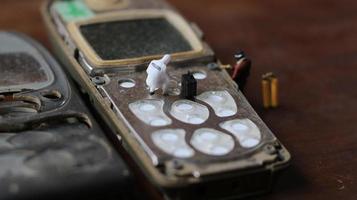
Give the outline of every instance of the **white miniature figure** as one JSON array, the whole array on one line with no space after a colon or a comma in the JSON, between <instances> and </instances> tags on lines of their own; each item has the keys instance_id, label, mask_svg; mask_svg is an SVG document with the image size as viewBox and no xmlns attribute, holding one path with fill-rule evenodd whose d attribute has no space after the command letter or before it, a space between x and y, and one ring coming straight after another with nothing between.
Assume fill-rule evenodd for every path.
<instances>
[{"instance_id":1,"label":"white miniature figure","mask_svg":"<svg viewBox=\"0 0 357 200\"><path fill-rule=\"evenodd\" d=\"M171 59L171 55L166 54L162 59L158 60L152 60L149 65L146 71L147 75L146 84L149 86L150 94L154 94L155 91L160 88L162 89L164 94L167 94L168 84L169 86L170 79L166 71L167 64L169 63Z\"/></svg>"}]
</instances>

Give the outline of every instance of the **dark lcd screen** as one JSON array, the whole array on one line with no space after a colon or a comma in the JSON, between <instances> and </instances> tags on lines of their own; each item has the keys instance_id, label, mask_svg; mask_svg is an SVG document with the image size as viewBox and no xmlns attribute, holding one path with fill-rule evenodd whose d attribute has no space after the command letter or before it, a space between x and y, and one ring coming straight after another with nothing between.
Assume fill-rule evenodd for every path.
<instances>
[{"instance_id":1,"label":"dark lcd screen","mask_svg":"<svg viewBox=\"0 0 357 200\"><path fill-rule=\"evenodd\" d=\"M84 37L102 60L112 60L132 58L154 55L168 54L193 50L190 44L176 28L164 18L155 18L153 19L145 19L120 21L100 23L81 26L80 30Z\"/></svg>"},{"instance_id":2,"label":"dark lcd screen","mask_svg":"<svg viewBox=\"0 0 357 200\"><path fill-rule=\"evenodd\" d=\"M1 76L0 81L0 87L11 87L23 85L38 84L44 83L49 81L49 77L47 75L45 70L35 58L25 53L10 53L6 54L0 54L0 72Z\"/></svg>"}]
</instances>

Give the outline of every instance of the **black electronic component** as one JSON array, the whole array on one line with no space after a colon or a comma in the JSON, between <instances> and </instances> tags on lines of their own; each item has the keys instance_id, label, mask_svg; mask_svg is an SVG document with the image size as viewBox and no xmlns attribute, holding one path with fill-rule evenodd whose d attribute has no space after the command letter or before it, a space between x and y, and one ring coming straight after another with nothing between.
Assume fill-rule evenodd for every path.
<instances>
[{"instance_id":1,"label":"black electronic component","mask_svg":"<svg viewBox=\"0 0 357 200\"><path fill-rule=\"evenodd\" d=\"M197 82L195 78L194 77L191 72L186 73L188 74L183 74L181 80L181 97L187 99L193 100L194 98L197 94Z\"/></svg>"}]
</instances>

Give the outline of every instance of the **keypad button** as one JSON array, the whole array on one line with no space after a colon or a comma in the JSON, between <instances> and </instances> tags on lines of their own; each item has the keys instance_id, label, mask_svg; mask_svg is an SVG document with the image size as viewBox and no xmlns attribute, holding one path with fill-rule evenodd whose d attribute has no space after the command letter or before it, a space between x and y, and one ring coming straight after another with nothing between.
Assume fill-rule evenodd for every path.
<instances>
[{"instance_id":1,"label":"keypad button","mask_svg":"<svg viewBox=\"0 0 357 200\"><path fill-rule=\"evenodd\" d=\"M216 115L220 117L227 117L235 115L237 112L237 106L233 98L228 91L207 91L197 96L197 100L198 99L210 105L213 109Z\"/></svg>"},{"instance_id":2,"label":"keypad button","mask_svg":"<svg viewBox=\"0 0 357 200\"><path fill-rule=\"evenodd\" d=\"M208 128L201 128L197 130L196 130L193 135L190 142L194 148L195 148L201 152L209 155L218 156L222 156L227 154L233 150L234 146L234 140L231 136L227 134L214 129Z\"/></svg>"},{"instance_id":3,"label":"keypad button","mask_svg":"<svg viewBox=\"0 0 357 200\"><path fill-rule=\"evenodd\" d=\"M170 113L173 117L183 122L190 124L201 124L205 122L208 119L209 115L209 111L207 107L201 104L188 100L178 100L173 103L171 108Z\"/></svg>"},{"instance_id":4,"label":"keypad button","mask_svg":"<svg viewBox=\"0 0 357 200\"><path fill-rule=\"evenodd\" d=\"M163 108L164 103L162 100L152 99L147 99L145 100L140 100L129 104L129 108L134 115L142 121L148 125L158 127L170 125L173 121L164 113Z\"/></svg>"},{"instance_id":5,"label":"keypad button","mask_svg":"<svg viewBox=\"0 0 357 200\"><path fill-rule=\"evenodd\" d=\"M260 143L261 139L261 133L259 129L256 125L255 123L248 119L234 119L236 120L232 120L224 122L220 124L220 127L228 131L234 135L239 142L242 147L247 148L251 148L256 146Z\"/></svg>"},{"instance_id":6,"label":"keypad button","mask_svg":"<svg viewBox=\"0 0 357 200\"><path fill-rule=\"evenodd\" d=\"M194 150L186 143L185 138L185 131L182 129L163 129L152 133L151 137L153 141L153 143L166 153L174 156L180 158L185 158L192 157L194 154Z\"/></svg>"}]
</instances>

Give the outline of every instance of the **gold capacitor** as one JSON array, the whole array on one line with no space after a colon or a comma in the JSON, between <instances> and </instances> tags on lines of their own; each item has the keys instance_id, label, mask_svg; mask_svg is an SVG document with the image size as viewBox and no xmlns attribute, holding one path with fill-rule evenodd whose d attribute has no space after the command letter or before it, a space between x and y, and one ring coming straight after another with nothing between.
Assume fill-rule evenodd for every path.
<instances>
[{"instance_id":1,"label":"gold capacitor","mask_svg":"<svg viewBox=\"0 0 357 200\"><path fill-rule=\"evenodd\" d=\"M262 81L262 96L263 104L264 108L269 108L271 103L271 97L270 92L271 94L270 85L270 81L267 79L263 78Z\"/></svg>"},{"instance_id":2,"label":"gold capacitor","mask_svg":"<svg viewBox=\"0 0 357 200\"><path fill-rule=\"evenodd\" d=\"M273 77L270 77L270 98L271 96L270 103L272 108L274 108L278 107L279 102L278 97L278 80L275 76L271 76Z\"/></svg>"}]
</instances>

